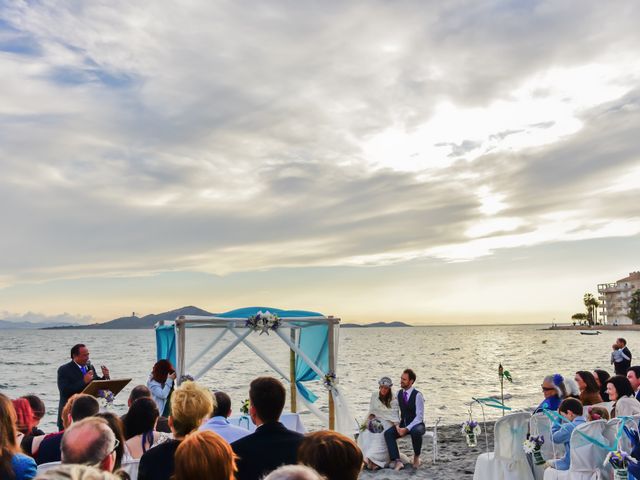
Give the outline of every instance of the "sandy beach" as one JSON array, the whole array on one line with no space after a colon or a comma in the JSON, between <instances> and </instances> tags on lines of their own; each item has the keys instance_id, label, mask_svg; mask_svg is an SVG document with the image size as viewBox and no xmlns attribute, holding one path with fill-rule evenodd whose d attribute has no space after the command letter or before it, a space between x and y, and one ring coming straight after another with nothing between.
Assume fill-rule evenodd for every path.
<instances>
[{"instance_id":1,"label":"sandy beach","mask_svg":"<svg viewBox=\"0 0 640 480\"><path fill-rule=\"evenodd\" d=\"M463 478L472 479L476 460L478 455L486 450L484 430L479 440L478 446L474 448L468 447L463 436L460 431L460 424L439 426L438 433L439 454L436 465L432 464L432 453L430 439L424 442L421 458L423 463L419 469L415 470L410 466L406 466L404 470L397 472L390 469L384 469L373 472L363 471L359 478L372 480L401 479L410 478L419 480L436 479L451 480ZM407 439L399 442L402 451L412 459L411 441ZM489 451L493 450L493 422L487 422L487 429L489 444Z\"/></svg>"}]
</instances>

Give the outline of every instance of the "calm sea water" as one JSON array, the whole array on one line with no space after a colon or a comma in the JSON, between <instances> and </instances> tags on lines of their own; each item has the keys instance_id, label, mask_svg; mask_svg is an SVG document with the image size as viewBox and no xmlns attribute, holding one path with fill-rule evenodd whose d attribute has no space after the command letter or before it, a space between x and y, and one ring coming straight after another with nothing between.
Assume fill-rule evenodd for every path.
<instances>
[{"instance_id":1,"label":"calm sea water","mask_svg":"<svg viewBox=\"0 0 640 480\"><path fill-rule=\"evenodd\" d=\"M344 329L340 332L338 375L356 418L361 419L365 416L371 392L376 390L378 377L389 376L398 384L401 371L407 367L413 368L419 377L415 386L425 394L427 423L441 416L445 424L464 420L471 397L499 394L497 368L500 361L512 374L514 382L505 386L505 392L512 396L506 403L515 409L536 406L541 400L540 384L543 376L550 373L573 375L576 370L603 368L612 371L609 361L611 345L620 332L605 332L598 336L586 336L570 331L546 331L537 326L455 326L443 327ZM114 411L125 412L128 393L133 386L145 383L155 359L155 336L152 330L72 331L17 331L0 331L0 392L12 397L34 392L46 402L47 414L43 422L45 432L54 430L58 398L56 383L56 368L67 361L70 347L79 341L88 345L94 365L108 364L113 378L132 378L132 382L116 399ZM248 394L248 385L252 378L263 374L278 376L245 346L240 345L200 380L206 387L228 391L236 410ZM273 335L253 335L250 340L269 355L284 371L288 372L288 350L282 341ZM213 338L215 330L192 329L187 332L188 358L194 355ZM631 350L640 357L640 332L623 332ZM326 391L319 381L309 384L320 397L317 404L326 411ZM316 417L307 412L303 414L304 423L311 429L321 427ZM204 359L189 371L194 374L208 360ZM216 348L220 351L230 340L223 340ZM500 413L488 409L488 416L495 417ZM474 416L480 416L480 408L474 407Z\"/></svg>"}]
</instances>

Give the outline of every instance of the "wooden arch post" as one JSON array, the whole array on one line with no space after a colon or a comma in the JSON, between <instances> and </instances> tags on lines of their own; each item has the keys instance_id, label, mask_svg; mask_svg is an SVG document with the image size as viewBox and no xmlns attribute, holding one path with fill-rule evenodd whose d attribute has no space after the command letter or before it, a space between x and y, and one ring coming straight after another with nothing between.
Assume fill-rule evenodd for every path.
<instances>
[{"instance_id":1,"label":"wooden arch post","mask_svg":"<svg viewBox=\"0 0 640 480\"><path fill-rule=\"evenodd\" d=\"M328 331L328 338L329 372L336 374L335 355L335 340L334 329L335 323L334 319L331 315L329 318ZM329 430L335 430L335 406L331 389L329 391L328 397L329 415Z\"/></svg>"},{"instance_id":2,"label":"wooden arch post","mask_svg":"<svg viewBox=\"0 0 640 480\"><path fill-rule=\"evenodd\" d=\"M297 413L297 398L296 375L296 355L293 349L290 348L290 388L291 404L290 408L292 413ZM291 342L295 345L296 343L296 339L295 328L290 329Z\"/></svg>"}]
</instances>

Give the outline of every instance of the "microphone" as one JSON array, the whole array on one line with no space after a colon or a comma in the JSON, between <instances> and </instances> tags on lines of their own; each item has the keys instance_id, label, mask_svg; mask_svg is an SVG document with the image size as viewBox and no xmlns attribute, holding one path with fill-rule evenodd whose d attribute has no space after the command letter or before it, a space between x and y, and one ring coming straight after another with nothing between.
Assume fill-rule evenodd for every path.
<instances>
[{"instance_id":1,"label":"microphone","mask_svg":"<svg viewBox=\"0 0 640 480\"><path fill-rule=\"evenodd\" d=\"M87 360L87 361L85 365L87 369L87 373L89 371L94 371L95 373L95 370L90 361L91 360Z\"/></svg>"}]
</instances>

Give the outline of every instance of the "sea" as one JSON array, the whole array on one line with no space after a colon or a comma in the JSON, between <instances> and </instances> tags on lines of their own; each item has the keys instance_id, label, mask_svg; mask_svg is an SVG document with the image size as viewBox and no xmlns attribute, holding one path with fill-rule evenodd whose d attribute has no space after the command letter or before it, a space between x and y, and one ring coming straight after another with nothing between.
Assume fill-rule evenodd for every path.
<instances>
[{"instance_id":1,"label":"sea","mask_svg":"<svg viewBox=\"0 0 640 480\"><path fill-rule=\"evenodd\" d=\"M384 375L392 378L396 390L403 369L412 368L417 374L416 388L423 392L425 399L425 416L428 427L439 419L442 425L463 422L470 414L476 419L496 419L502 411L487 407L483 411L473 398L500 396L499 363L510 372L513 382L504 384L505 404L516 411L533 407L542 401L541 382L545 375L557 373L572 377L576 371L600 368L612 371L610 363L611 345L618 336L625 336L631 351L640 353L640 331L603 331L601 335L583 336L577 331L546 330L542 325L467 326L388 327L374 328L342 328L339 333L337 376L355 418L361 421L365 417L372 392L377 391L377 380ZM0 392L12 398L31 393L41 396L48 411L40 426L46 431L54 431L58 401L56 374L58 366L68 361L70 347L77 342L87 344L93 365L108 365L112 378L131 378L131 383L117 396L112 409L119 414L126 412L128 394L133 386L146 383L155 358L155 335L153 330L1 330L0 335ZM279 376L245 345L240 345L198 380L207 388L229 392L235 412L248 396L248 385L253 378L264 375ZM289 349L274 333L267 335L251 335L251 342L270 357L286 373L289 367ZM187 329L187 359L194 357L216 334L216 329ZM318 395L317 406L327 412L327 393L322 381L308 382L308 387ZM188 373L194 374L230 342L226 337L216 346L216 350L188 369ZM308 430L323 428L321 422L303 406L299 410Z\"/></svg>"}]
</instances>

